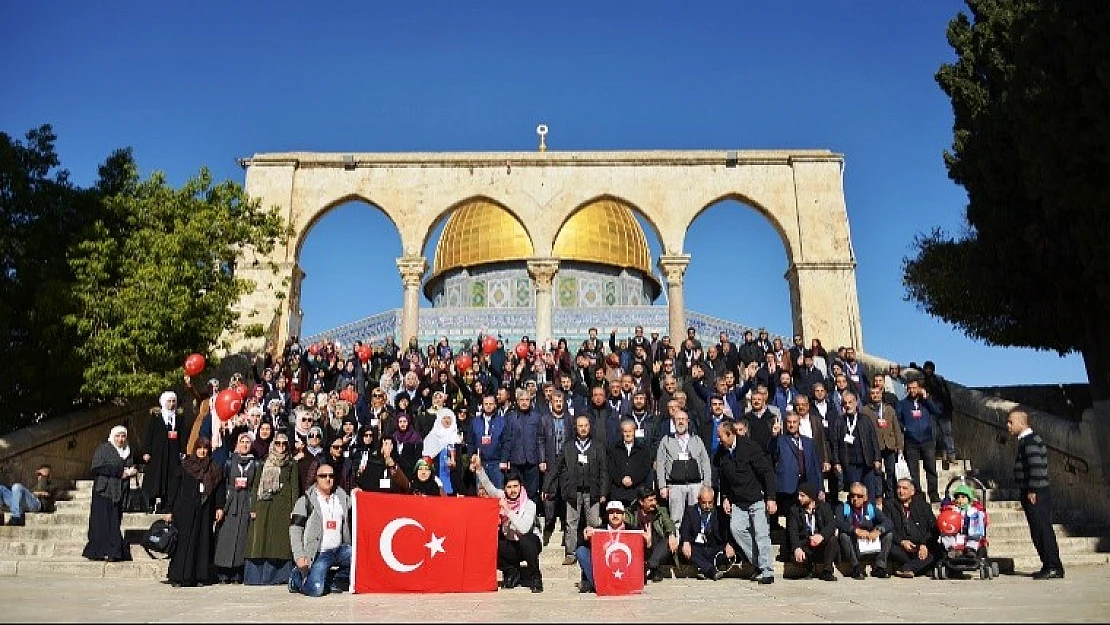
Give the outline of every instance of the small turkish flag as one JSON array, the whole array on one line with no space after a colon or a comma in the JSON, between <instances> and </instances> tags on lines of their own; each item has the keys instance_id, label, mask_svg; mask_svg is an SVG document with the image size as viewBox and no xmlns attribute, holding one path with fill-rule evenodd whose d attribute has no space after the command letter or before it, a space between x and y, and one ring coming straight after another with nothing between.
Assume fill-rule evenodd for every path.
<instances>
[{"instance_id":1,"label":"small turkish flag","mask_svg":"<svg viewBox=\"0 0 1110 625\"><path fill-rule=\"evenodd\" d=\"M496 499L482 498L427 497L358 491L354 496L352 575L353 592L441 593L450 592L484 592L497 590L497 541L499 505Z\"/></svg>"},{"instance_id":2,"label":"small turkish flag","mask_svg":"<svg viewBox=\"0 0 1110 625\"><path fill-rule=\"evenodd\" d=\"M595 589L597 594L602 596L625 595L642 592L644 585L644 534L638 531L620 530L600 530L593 533L590 540Z\"/></svg>"}]
</instances>

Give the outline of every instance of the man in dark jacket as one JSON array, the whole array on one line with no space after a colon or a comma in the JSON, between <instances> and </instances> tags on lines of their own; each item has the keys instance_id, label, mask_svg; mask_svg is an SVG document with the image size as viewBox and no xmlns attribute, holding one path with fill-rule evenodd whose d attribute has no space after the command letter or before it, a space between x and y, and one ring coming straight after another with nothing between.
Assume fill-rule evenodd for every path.
<instances>
[{"instance_id":1,"label":"man in dark jacket","mask_svg":"<svg viewBox=\"0 0 1110 625\"><path fill-rule=\"evenodd\" d=\"M734 551L728 540L728 524L726 515L715 505L716 493L711 487L702 487L698 495L697 504L689 506L684 513L679 532L680 549L684 557L693 563L698 570L697 579L721 580L726 573L716 569L715 563L716 555L723 551L729 559L735 556Z\"/></svg>"},{"instance_id":2,"label":"man in dark jacket","mask_svg":"<svg viewBox=\"0 0 1110 625\"><path fill-rule=\"evenodd\" d=\"M619 439L619 427L620 415L612 411L608 403L607 389L603 387L593 387L590 394L590 401L583 413L591 420L591 430L594 436L603 447L610 441L615 441Z\"/></svg>"},{"instance_id":3,"label":"man in dark jacket","mask_svg":"<svg viewBox=\"0 0 1110 625\"><path fill-rule=\"evenodd\" d=\"M642 439L636 438L635 422L626 418L620 425L621 439L610 445L608 456L608 471L610 482L610 499L620 500L627 508L636 500L636 495L648 481L654 456L649 455L648 444Z\"/></svg>"},{"instance_id":4,"label":"man in dark jacket","mask_svg":"<svg viewBox=\"0 0 1110 625\"><path fill-rule=\"evenodd\" d=\"M936 419L942 409L929 397L920 380L912 379L907 381L907 396L897 403L895 411L903 430L905 448L903 453L918 491L922 490L919 480L920 466L923 464L926 475L929 499L933 503L940 502L935 456Z\"/></svg>"},{"instance_id":5,"label":"man in dark jacket","mask_svg":"<svg viewBox=\"0 0 1110 625\"><path fill-rule=\"evenodd\" d=\"M542 443L542 422L539 410L532 406L532 398L526 389L517 389L515 396L516 406L506 414L506 420L509 431L509 459L510 467L516 469L522 477L522 481L529 498L536 502L539 498L540 482L539 464L543 460Z\"/></svg>"},{"instance_id":6,"label":"man in dark jacket","mask_svg":"<svg viewBox=\"0 0 1110 625\"><path fill-rule=\"evenodd\" d=\"M542 415L540 438L542 457L539 468L545 479L549 472L554 471L556 465L562 457L564 447L575 437L574 421L565 404L566 397L562 391L554 391L550 398L549 412ZM566 534L566 497L560 488L560 484L555 483L555 492L543 500L544 527L543 534L543 543L545 547L549 542L554 529L556 519L560 519Z\"/></svg>"},{"instance_id":7,"label":"man in dark jacket","mask_svg":"<svg viewBox=\"0 0 1110 625\"><path fill-rule=\"evenodd\" d=\"M808 571L795 579L804 579L817 577L825 581L836 581L834 565L838 552L835 517L828 503L818 500L819 491L815 483L806 481L799 485L797 493L797 505L791 506L787 524L788 542L792 560L796 563L808 565Z\"/></svg>"},{"instance_id":8,"label":"man in dark jacket","mask_svg":"<svg viewBox=\"0 0 1110 625\"><path fill-rule=\"evenodd\" d=\"M587 528L600 525L600 505L607 499L609 482L606 453L604 444L593 438L590 419L583 414L575 418L575 437L564 445L563 454L553 468L549 468L543 489L545 501L560 491L565 495L567 505L566 530L564 537L564 545L566 550L565 565L575 564L575 550L579 543L577 530L580 517L585 516Z\"/></svg>"},{"instance_id":9,"label":"man in dark jacket","mask_svg":"<svg viewBox=\"0 0 1110 625\"><path fill-rule=\"evenodd\" d=\"M935 364L931 361L926 361L922 368L924 386L930 396L938 403L941 410L937 418L940 434L938 443L942 443L945 463L956 463L956 451L953 430L953 420L954 406L949 387L945 379L935 373Z\"/></svg>"},{"instance_id":10,"label":"man in dark jacket","mask_svg":"<svg viewBox=\"0 0 1110 625\"><path fill-rule=\"evenodd\" d=\"M848 502L842 503L836 513L840 544L840 551L852 566L852 579L863 580L865 576L861 562L861 555L876 554L871 576L878 578L889 578L885 565L890 550L892 536L885 517L879 508L870 501L867 487L860 482L850 484Z\"/></svg>"},{"instance_id":11,"label":"man in dark jacket","mask_svg":"<svg viewBox=\"0 0 1110 625\"><path fill-rule=\"evenodd\" d=\"M892 539L889 557L898 568L894 571L894 575L905 578L911 578L927 569L935 561L938 534L936 519L931 506L919 495L912 479L899 479L896 484L895 495L884 500L883 511L891 526Z\"/></svg>"},{"instance_id":12,"label":"man in dark jacket","mask_svg":"<svg viewBox=\"0 0 1110 625\"><path fill-rule=\"evenodd\" d=\"M713 462L718 468L721 485L724 513L731 515L730 530L749 561L758 568L752 577L762 584L774 583L774 576L769 525L767 515L777 513L775 475L769 456L747 434L747 425L743 422L723 421L718 428L719 446Z\"/></svg>"},{"instance_id":13,"label":"man in dark jacket","mask_svg":"<svg viewBox=\"0 0 1110 625\"><path fill-rule=\"evenodd\" d=\"M876 427L873 421L860 413L858 409L858 397L854 391L846 391L842 394L843 418L830 429L830 437L837 450L834 469L843 476L843 483L848 484L859 482L867 486L868 492L881 495L882 490L880 477L881 466L881 454Z\"/></svg>"}]
</instances>

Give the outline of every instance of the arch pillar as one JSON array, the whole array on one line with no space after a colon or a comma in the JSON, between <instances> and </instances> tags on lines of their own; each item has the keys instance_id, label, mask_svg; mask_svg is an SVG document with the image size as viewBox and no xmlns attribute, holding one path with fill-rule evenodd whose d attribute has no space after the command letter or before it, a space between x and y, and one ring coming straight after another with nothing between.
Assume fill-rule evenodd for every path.
<instances>
[{"instance_id":1,"label":"arch pillar","mask_svg":"<svg viewBox=\"0 0 1110 625\"><path fill-rule=\"evenodd\" d=\"M830 262L793 262L784 276L790 285L793 332L802 335L807 345L814 338L819 338L830 352L840 346L852 346L858 351L863 351L863 342L855 273L856 262L852 261L834 261Z\"/></svg>"},{"instance_id":2,"label":"arch pillar","mask_svg":"<svg viewBox=\"0 0 1110 625\"><path fill-rule=\"evenodd\" d=\"M664 254L659 257L658 264L666 279L668 292L668 308L669 334L674 345L681 344L681 338L686 336L685 329L684 274L691 260L691 254Z\"/></svg>"},{"instance_id":3,"label":"arch pillar","mask_svg":"<svg viewBox=\"0 0 1110 625\"><path fill-rule=\"evenodd\" d=\"M554 258L534 258L527 261L527 268L536 288L535 312L536 324L536 336L537 344L552 338L552 288L553 280L559 269L559 260Z\"/></svg>"},{"instance_id":4,"label":"arch pillar","mask_svg":"<svg viewBox=\"0 0 1110 625\"><path fill-rule=\"evenodd\" d=\"M401 329L401 346L407 346L409 340L419 335L419 317L420 287L422 279L428 268L427 260L422 256L406 255L395 259L400 274L403 286L403 299Z\"/></svg>"}]
</instances>

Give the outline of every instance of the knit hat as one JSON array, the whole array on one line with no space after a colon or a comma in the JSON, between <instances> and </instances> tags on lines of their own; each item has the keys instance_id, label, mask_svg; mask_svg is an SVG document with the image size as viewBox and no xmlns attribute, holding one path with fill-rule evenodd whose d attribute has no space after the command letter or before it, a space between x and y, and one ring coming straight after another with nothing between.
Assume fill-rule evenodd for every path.
<instances>
[{"instance_id":1,"label":"knit hat","mask_svg":"<svg viewBox=\"0 0 1110 625\"><path fill-rule=\"evenodd\" d=\"M961 484L955 488L952 493L952 498L955 499L955 497L961 494L965 495L970 502L974 502L977 498L973 489L966 484Z\"/></svg>"},{"instance_id":2,"label":"knit hat","mask_svg":"<svg viewBox=\"0 0 1110 625\"><path fill-rule=\"evenodd\" d=\"M812 500L816 500L818 497L818 491L816 486L811 482L804 482L798 486L798 492L803 493Z\"/></svg>"}]
</instances>

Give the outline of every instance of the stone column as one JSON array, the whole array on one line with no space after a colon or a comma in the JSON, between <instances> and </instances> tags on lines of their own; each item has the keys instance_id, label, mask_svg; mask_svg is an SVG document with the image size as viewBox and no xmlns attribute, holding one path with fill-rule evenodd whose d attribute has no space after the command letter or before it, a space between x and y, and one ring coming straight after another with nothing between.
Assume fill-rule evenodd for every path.
<instances>
[{"instance_id":1,"label":"stone column","mask_svg":"<svg viewBox=\"0 0 1110 625\"><path fill-rule=\"evenodd\" d=\"M395 260L403 283L403 300L400 343L403 349L411 338L419 335L419 319L420 287L423 276L427 270L428 265L426 259L422 256L403 256Z\"/></svg>"},{"instance_id":2,"label":"stone column","mask_svg":"<svg viewBox=\"0 0 1110 625\"><path fill-rule=\"evenodd\" d=\"M673 345L679 346L686 335L685 307L684 300L684 274L691 260L691 256L687 254L666 254L659 257L658 265L666 278L668 293L668 304L669 334Z\"/></svg>"},{"instance_id":3,"label":"stone column","mask_svg":"<svg viewBox=\"0 0 1110 625\"><path fill-rule=\"evenodd\" d=\"M559 268L559 260L554 258L534 258L527 261L527 268L536 288L535 314L536 322L535 337L538 345L545 340L552 338L552 288L553 280Z\"/></svg>"},{"instance_id":4,"label":"stone column","mask_svg":"<svg viewBox=\"0 0 1110 625\"><path fill-rule=\"evenodd\" d=\"M802 335L807 346L813 338L819 338L824 346L831 351L840 346L852 346L858 351L863 351L862 331L856 282L854 261L793 263L784 275L790 287L793 322L793 333Z\"/></svg>"}]
</instances>

